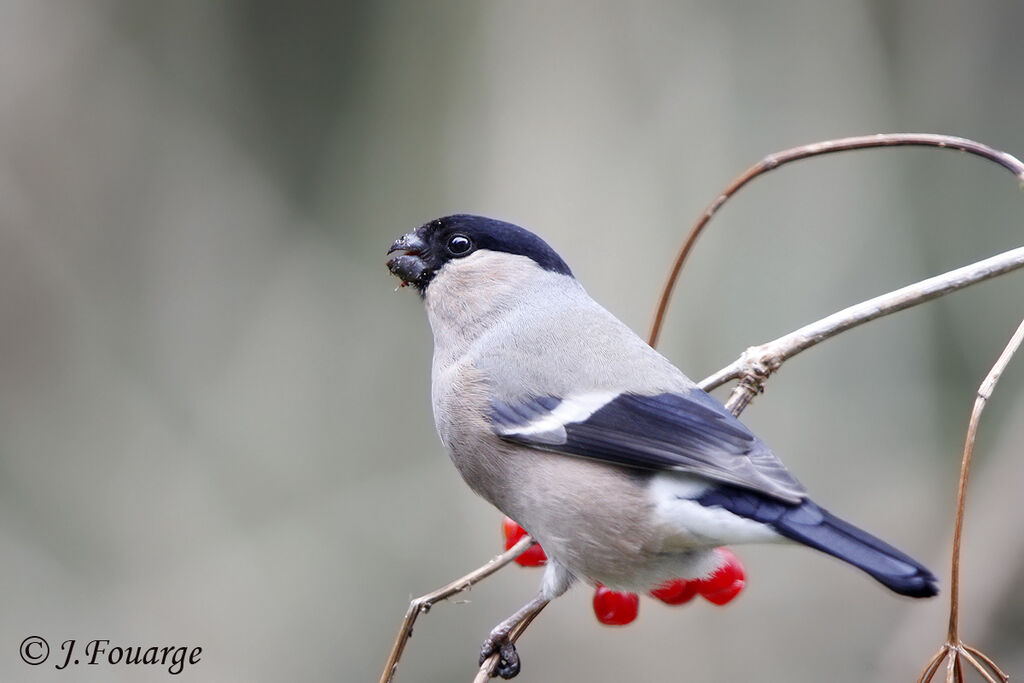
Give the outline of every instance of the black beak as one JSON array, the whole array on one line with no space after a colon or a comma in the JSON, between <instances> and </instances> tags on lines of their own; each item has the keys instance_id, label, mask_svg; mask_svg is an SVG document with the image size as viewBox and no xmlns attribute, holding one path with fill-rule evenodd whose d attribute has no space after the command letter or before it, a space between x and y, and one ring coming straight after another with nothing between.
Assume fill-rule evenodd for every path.
<instances>
[{"instance_id":1,"label":"black beak","mask_svg":"<svg viewBox=\"0 0 1024 683\"><path fill-rule=\"evenodd\" d=\"M433 272L421 256L428 247L427 243L418 231L405 234L392 244L387 253L402 251L403 253L387 261L387 266L391 273L402 280L402 285L413 284L422 292L432 276Z\"/></svg>"},{"instance_id":2,"label":"black beak","mask_svg":"<svg viewBox=\"0 0 1024 683\"><path fill-rule=\"evenodd\" d=\"M388 254L397 251L404 251L408 254L413 255L417 255L427 248L426 243L416 230L406 234L395 241L388 250Z\"/></svg>"}]
</instances>

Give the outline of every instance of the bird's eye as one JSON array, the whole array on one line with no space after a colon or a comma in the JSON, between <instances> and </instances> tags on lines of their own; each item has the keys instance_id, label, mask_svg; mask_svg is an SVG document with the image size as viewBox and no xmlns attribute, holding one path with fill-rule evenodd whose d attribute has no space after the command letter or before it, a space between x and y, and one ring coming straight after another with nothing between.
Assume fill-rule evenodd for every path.
<instances>
[{"instance_id":1,"label":"bird's eye","mask_svg":"<svg viewBox=\"0 0 1024 683\"><path fill-rule=\"evenodd\" d=\"M456 234L449 238L447 245L447 249L453 256L462 256L467 254L473 249L473 243L466 235Z\"/></svg>"}]
</instances>

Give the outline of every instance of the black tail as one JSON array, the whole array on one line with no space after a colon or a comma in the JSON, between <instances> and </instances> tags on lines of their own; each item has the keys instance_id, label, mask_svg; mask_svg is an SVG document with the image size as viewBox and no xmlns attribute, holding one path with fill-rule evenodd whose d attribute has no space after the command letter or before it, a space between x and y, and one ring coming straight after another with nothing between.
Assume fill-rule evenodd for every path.
<instances>
[{"instance_id":1,"label":"black tail","mask_svg":"<svg viewBox=\"0 0 1024 683\"><path fill-rule=\"evenodd\" d=\"M877 538L833 515L809 500L795 506L766 498L762 494L729 486L720 486L705 493L699 500L701 504L722 507L738 515L770 525L781 535L831 555L863 570L885 586L900 594L916 598L935 596L938 592L937 579L929 570L905 554Z\"/></svg>"},{"instance_id":2,"label":"black tail","mask_svg":"<svg viewBox=\"0 0 1024 683\"><path fill-rule=\"evenodd\" d=\"M812 502L808 501L790 512L782 515L773 526L782 535L834 556L859 568L895 592L912 597L930 597L938 594L937 579L929 570L905 554L877 538L822 509Z\"/></svg>"}]
</instances>

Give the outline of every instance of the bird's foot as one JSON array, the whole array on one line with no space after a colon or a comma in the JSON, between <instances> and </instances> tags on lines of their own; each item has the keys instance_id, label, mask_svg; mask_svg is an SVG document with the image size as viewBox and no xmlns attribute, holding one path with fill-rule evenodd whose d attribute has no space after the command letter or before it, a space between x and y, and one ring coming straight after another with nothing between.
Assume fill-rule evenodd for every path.
<instances>
[{"instance_id":1,"label":"bird's foot","mask_svg":"<svg viewBox=\"0 0 1024 683\"><path fill-rule=\"evenodd\" d=\"M520 659L514 644L510 640L508 633L499 628L494 630L483 643L479 663L481 665L494 654L499 654L500 659L494 673L504 679L510 679L516 676L520 671Z\"/></svg>"},{"instance_id":2,"label":"bird's foot","mask_svg":"<svg viewBox=\"0 0 1024 683\"><path fill-rule=\"evenodd\" d=\"M495 666L493 662L487 666L492 671L491 676L497 675L504 679L511 679L520 672L520 659L513 642L549 602L552 596L542 591L529 602L494 628L484 642L481 649L480 665L484 666L486 662L496 655L498 659ZM548 564L546 572L558 571L560 565L553 561ZM553 595L561 594L571 582L571 574L564 582L562 589Z\"/></svg>"}]
</instances>

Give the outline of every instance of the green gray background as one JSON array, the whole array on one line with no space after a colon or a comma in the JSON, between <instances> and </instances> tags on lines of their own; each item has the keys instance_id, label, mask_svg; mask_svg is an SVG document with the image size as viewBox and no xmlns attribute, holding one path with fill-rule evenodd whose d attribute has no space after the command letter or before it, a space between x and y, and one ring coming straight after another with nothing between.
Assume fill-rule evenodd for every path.
<instances>
[{"instance_id":1,"label":"green gray background","mask_svg":"<svg viewBox=\"0 0 1024 683\"><path fill-rule=\"evenodd\" d=\"M23 637L111 639L112 644L200 644L204 659L179 678L198 681L375 681L408 600L480 564L499 549L499 514L464 488L438 445L429 409L430 334L419 301L386 273L384 251L396 236L435 216L464 210L509 219L538 231L563 255L593 296L642 333L683 230L730 178L770 151L835 136L905 130L953 133L1024 155L1020 44L1024 5L1000 0L734 3L362 2L12 2L0 8L0 679L26 681L168 680L162 667L29 668L16 654ZM944 638L953 498L962 440L975 389L1023 314L1023 276L1015 274L848 333L789 362L744 416L824 504L932 565L946 592L931 603L897 599L855 571L809 551L782 547L738 548L750 576L745 593L725 610L700 602L674 609L645 598L637 622L616 630L596 624L585 587L552 604L521 641L524 680L911 680ZM1024 198L1009 175L974 158L937 150L882 150L804 162L761 179L721 212L684 273L660 348L696 380L733 360L744 349L870 296L1019 245ZM963 634L1019 676L1024 670L1024 544L1018 501L1024 481L1024 357L1004 377L982 423L965 545ZM514 567L421 619L400 670L399 681L469 681L483 635L534 592L541 572Z\"/></svg>"}]
</instances>

